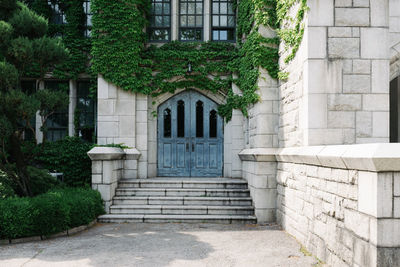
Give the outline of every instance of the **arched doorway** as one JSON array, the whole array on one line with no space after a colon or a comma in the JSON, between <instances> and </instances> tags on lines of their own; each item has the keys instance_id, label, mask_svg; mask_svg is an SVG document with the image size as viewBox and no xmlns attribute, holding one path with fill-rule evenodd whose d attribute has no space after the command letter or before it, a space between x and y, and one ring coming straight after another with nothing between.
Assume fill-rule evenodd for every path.
<instances>
[{"instance_id":1,"label":"arched doorway","mask_svg":"<svg viewBox=\"0 0 400 267\"><path fill-rule=\"evenodd\" d=\"M223 170L223 120L217 113L218 104L201 94L193 90L188 90L172 97L158 107L158 122L157 141L158 145L157 154L157 168L158 176L205 177L215 177L222 176Z\"/></svg>"}]
</instances>

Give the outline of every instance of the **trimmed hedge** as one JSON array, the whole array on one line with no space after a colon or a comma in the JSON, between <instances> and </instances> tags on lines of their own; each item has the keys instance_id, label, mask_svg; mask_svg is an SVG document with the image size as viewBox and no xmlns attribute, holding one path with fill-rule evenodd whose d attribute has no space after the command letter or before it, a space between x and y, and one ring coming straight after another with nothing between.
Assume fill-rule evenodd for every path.
<instances>
[{"instance_id":1,"label":"trimmed hedge","mask_svg":"<svg viewBox=\"0 0 400 267\"><path fill-rule=\"evenodd\" d=\"M44 194L31 198L11 198L0 200L0 239L10 239L41 235L46 236L67 230L68 229L82 225L86 225L92 221L98 216L104 213L103 203L99 192L94 190L81 188L64 188L50 191Z\"/></svg>"},{"instance_id":2,"label":"trimmed hedge","mask_svg":"<svg viewBox=\"0 0 400 267\"><path fill-rule=\"evenodd\" d=\"M60 172L64 174L64 182L69 186L81 186L90 185L91 181L91 161L87 154L87 153L93 146L93 144L87 143L77 137L67 137L61 140L53 142L47 142L43 147L40 145L36 148L38 156L34 158L38 165L47 170Z\"/></svg>"}]
</instances>

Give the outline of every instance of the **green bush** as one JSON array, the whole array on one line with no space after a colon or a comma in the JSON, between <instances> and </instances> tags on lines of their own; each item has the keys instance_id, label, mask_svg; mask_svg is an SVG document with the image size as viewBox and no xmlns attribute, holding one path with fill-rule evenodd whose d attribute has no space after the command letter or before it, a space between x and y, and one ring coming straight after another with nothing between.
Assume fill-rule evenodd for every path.
<instances>
[{"instance_id":1,"label":"green bush","mask_svg":"<svg viewBox=\"0 0 400 267\"><path fill-rule=\"evenodd\" d=\"M32 193L34 196L45 193L49 190L55 187L60 184L57 180L57 179L53 177L49 174L48 170L43 169L39 169L28 165L27 170L30 178L30 182Z\"/></svg>"},{"instance_id":2,"label":"green bush","mask_svg":"<svg viewBox=\"0 0 400 267\"><path fill-rule=\"evenodd\" d=\"M48 170L53 171L62 172L64 175L64 182L70 186L80 186L89 185L91 180L91 161L87 154L87 153L94 145L85 142L79 138L75 137L68 137L64 139L54 142L49 142L45 144L43 148L38 146L37 150L39 151L36 157L37 164Z\"/></svg>"},{"instance_id":3,"label":"green bush","mask_svg":"<svg viewBox=\"0 0 400 267\"><path fill-rule=\"evenodd\" d=\"M11 180L8 176L7 173L1 170L0 171L0 199L3 199L15 196L15 193L13 189L12 184L13 184Z\"/></svg>"},{"instance_id":4,"label":"green bush","mask_svg":"<svg viewBox=\"0 0 400 267\"><path fill-rule=\"evenodd\" d=\"M8 239L40 235L47 236L74 227L87 224L92 221L99 215L104 214L103 203L99 192L90 189L78 188L64 188L51 190L44 194L31 198L10 198L0 200L0 238L10 238Z\"/></svg>"}]
</instances>

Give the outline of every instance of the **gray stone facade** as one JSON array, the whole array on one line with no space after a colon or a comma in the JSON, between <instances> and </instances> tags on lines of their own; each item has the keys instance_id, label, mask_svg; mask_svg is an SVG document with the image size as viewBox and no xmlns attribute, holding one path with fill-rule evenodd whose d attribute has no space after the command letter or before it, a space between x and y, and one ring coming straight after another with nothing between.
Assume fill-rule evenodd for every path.
<instances>
[{"instance_id":1,"label":"gray stone facade","mask_svg":"<svg viewBox=\"0 0 400 267\"><path fill-rule=\"evenodd\" d=\"M390 81L400 76L400 4L398 0L353 1L349 0L308 0L309 10L304 20L305 34L295 58L288 65L282 60L290 52L281 47L280 70L290 73L288 79L279 82L270 78L265 70L259 69L262 75L258 82L260 102L250 107L248 119L239 111L234 109L232 120L224 124L224 177L246 179L251 194L258 222L277 222L301 242L314 254L331 266L400 266L400 148L398 144L389 144ZM158 106L173 95L167 94L154 98L121 90L98 76L98 144L122 143L137 150L140 157L130 161L126 155L115 161L113 171L121 170L121 177L132 179L157 177L157 119L154 114ZM93 162L93 182L108 202L114 188L112 183L108 183L107 192L102 192L100 188L105 180L104 167L107 161ZM220 105L225 102L223 93L213 94L199 91ZM265 36L274 36L274 31L262 27L259 32ZM234 86L234 93L241 93ZM172 36L177 35L173 27Z\"/></svg>"}]
</instances>

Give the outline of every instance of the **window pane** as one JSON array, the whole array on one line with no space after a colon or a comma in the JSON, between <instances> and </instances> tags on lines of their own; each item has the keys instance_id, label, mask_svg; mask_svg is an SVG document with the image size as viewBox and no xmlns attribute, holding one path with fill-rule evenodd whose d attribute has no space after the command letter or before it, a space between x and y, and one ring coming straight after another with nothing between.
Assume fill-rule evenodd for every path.
<instances>
[{"instance_id":1,"label":"window pane","mask_svg":"<svg viewBox=\"0 0 400 267\"><path fill-rule=\"evenodd\" d=\"M165 109L164 112L164 138L170 138L171 136L171 110L169 109Z\"/></svg>"},{"instance_id":2,"label":"window pane","mask_svg":"<svg viewBox=\"0 0 400 267\"><path fill-rule=\"evenodd\" d=\"M202 24L202 16L196 16L196 26L202 26L203 22Z\"/></svg>"},{"instance_id":3,"label":"window pane","mask_svg":"<svg viewBox=\"0 0 400 267\"><path fill-rule=\"evenodd\" d=\"M234 29L230 29L232 30L228 30L227 33L228 35L227 40L235 40L235 33Z\"/></svg>"},{"instance_id":4,"label":"window pane","mask_svg":"<svg viewBox=\"0 0 400 267\"><path fill-rule=\"evenodd\" d=\"M222 27L226 27L227 25L227 16L220 16L220 26Z\"/></svg>"},{"instance_id":5,"label":"window pane","mask_svg":"<svg viewBox=\"0 0 400 267\"><path fill-rule=\"evenodd\" d=\"M227 3L220 3L220 13L223 14L227 14Z\"/></svg>"},{"instance_id":6,"label":"window pane","mask_svg":"<svg viewBox=\"0 0 400 267\"><path fill-rule=\"evenodd\" d=\"M197 101L196 106L196 137L203 137L203 131L204 133L203 126L203 102L201 101Z\"/></svg>"},{"instance_id":7,"label":"window pane","mask_svg":"<svg viewBox=\"0 0 400 267\"><path fill-rule=\"evenodd\" d=\"M155 16L155 26L162 26L162 16Z\"/></svg>"},{"instance_id":8,"label":"window pane","mask_svg":"<svg viewBox=\"0 0 400 267\"><path fill-rule=\"evenodd\" d=\"M182 29L180 32L180 40L187 41L198 41L202 39L202 30L200 29Z\"/></svg>"},{"instance_id":9,"label":"window pane","mask_svg":"<svg viewBox=\"0 0 400 267\"><path fill-rule=\"evenodd\" d=\"M213 110L210 112L209 119L209 137L212 138L216 138L217 136L217 114L215 110Z\"/></svg>"},{"instance_id":10,"label":"window pane","mask_svg":"<svg viewBox=\"0 0 400 267\"><path fill-rule=\"evenodd\" d=\"M219 40L219 32L217 30L213 30L213 40Z\"/></svg>"},{"instance_id":11,"label":"window pane","mask_svg":"<svg viewBox=\"0 0 400 267\"><path fill-rule=\"evenodd\" d=\"M182 14L186 14L187 8L187 4L185 3L181 3L180 12Z\"/></svg>"},{"instance_id":12,"label":"window pane","mask_svg":"<svg viewBox=\"0 0 400 267\"><path fill-rule=\"evenodd\" d=\"M195 14L195 3L188 3L188 14Z\"/></svg>"},{"instance_id":13,"label":"window pane","mask_svg":"<svg viewBox=\"0 0 400 267\"><path fill-rule=\"evenodd\" d=\"M163 26L167 27L170 26L170 17L169 16L165 16L164 19L164 21Z\"/></svg>"},{"instance_id":14,"label":"window pane","mask_svg":"<svg viewBox=\"0 0 400 267\"><path fill-rule=\"evenodd\" d=\"M201 3L196 3L196 14L202 14L203 12L203 4Z\"/></svg>"},{"instance_id":15,"label":"window pane","mask_svg":"<svg viewBox=\"0 0 400 267\"><path fill-rule=\"evenodd\" d=\"M235 20L233 16L228 16L228 26L231 27L235 27Z\"/></svg>"},{"instance_id":16,"label":"window pane","mask_svg":"<svg viewBox=\"0 0 400 267\"><path fill-rule=\"evenodd\" d=\"M163 7L164 9L164 11L163 11L165 15L169 15L170 13L170 4L168 3L164 3Z\"/></svg>"},{"instance_id":17,"label":"window pane","mask_svg":"<svg viewBox=\"0 0 400 267\"><path fill-rule=\"evenodd\" d=\"M185 124L185 106L184 101L180 100L178 101L177 112L177 137L185 137L185 130L184 132Z\"/></svg>"},{"instance_id":18,"label":"window pane","mask_svg":"<svg viewBox=\"0 0 400 267\"><path fill-rule=\"evenodd\" d=\"M180 21L180 23L182 27L186 27L187 25L187 17L185 16L181 16Z\"/></svg>"},{"instance_id":19,"label":"window pane","mask_svg":"<svg viewBox=\"0 0 400 267\"><path fill-rule=\"evenodd\" d=\"M219 14L219 4L218 3L214 3L212 4L213 8L212 10L213 14Z\"/></svg>"},{"instance_id":20,"label":"window pane","mask_svg":"<svg viewBox=\"0 0 400 267\"><path fill-rule=\"evenodd\" d=\"M219 16L213 15L212 20L212 26L218 27L219 25Z\"/></svg>"},{"instance_id":21,"label":"window pane","mask_svg":"<svg viewBox=\"0 0 400 267\"><path fill-rule=\"evenodd\" d=\"M188 16L188 20L187 25L190 27L192 27L196 25L195 22L195 16Z\"/></svg>"},{"instance_id":22,"label":"window pane","mask_svg":"<svg viewBox=\"0 0 400 267\"><path fill-rule=\"evenodd\" d=\"M235 14L234 9L234 7L232 3L229 3L228 6L228 14Z\"/></svg>"},{"instance_id":23,"label":"window pane","mask_svg":"<svg viewBox=\"0 0 400 267\"><path fill-rule=\"evenodd\" d=\"M155 14L162 14L162 3L156 3L155 6Z\"/></svg>"},{"instance_id":24,"label":"window pane","mask_svg":"<svg viewBox=\"0 0 400 267\"><path fill-rule=\"evenodd\" d=\"M221 30L220 33L220 40L225 41L227 40L227 31L225 30Z\"/></svg>"}]
</instances>

